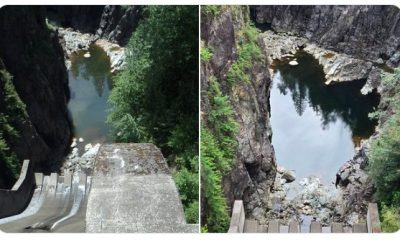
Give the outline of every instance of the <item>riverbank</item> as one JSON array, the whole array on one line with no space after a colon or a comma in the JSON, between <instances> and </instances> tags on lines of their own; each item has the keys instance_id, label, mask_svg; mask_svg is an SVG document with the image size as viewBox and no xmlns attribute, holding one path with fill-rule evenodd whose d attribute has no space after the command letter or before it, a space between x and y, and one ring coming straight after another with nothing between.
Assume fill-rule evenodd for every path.
<instances>
[{"instance_id":1,"label":"riverbank","mask_svg":"<svg viewBox=\"0 0 400 240\"><path fill-rule=\"evenodd\" d=\"M271 31L266 31L260 34L262 41L263 48L270 63L275 59L288 59L289 61L294 60L294 54L300 49L314 56L323 67L327 85L336 83L356 80L367 79L367 81L361 91L365 95L372 92L372 90L379 87L380 79L380 73L381 69L391 70L391 68L383 65L381 61L373 62L355 58L349 55L329 50L319 47L313 43L311 43L305 38L292 35L289 33L280 33L278 34Z\"/></svg>"},{"instance_id":2,"label":"riverbank","mask_svg":"<svg viewBox=\"0 0 400 240\"><path fill-rule=\"evenodd\" d=\"M79 51L87 51L92 44L94 44L102 48L110 59L111 65L111 71L112 73L121 69L125 64L125 60L126 56L125 49L119 45L111 42L105 39L102 39L95 35L87 33L83 33L76 31L71 28L58 28L58 34L59 40L64 51L64 58L67 69L71 68L71 62L70 58L73 53L77 53ZM90 54L85 56L90 57Z\"/></svg>"},{"instance_id":3,"label":"riverbank","mask_svg":"<svg viewBox=\"0 0 400 240\"><path fill-rule=\"evenodd\" d=\"M66 173L74 173L83 172L87 174L91 173L93 169L94 163L95 158L101 145L102 144L98 143L93 145L90 143L85 143L83 138L74 138L71 147L71 153L67 156L61 169L61 172Z\"/></svg>"},{"instance_id":4,"label":"riverbank","mask_svg":"<svg viewBox=\"0 0 400 240\"><path fill-rule=\"evenodd\" d=\"M373 186L366 170L367 161L366 154L368 147L368 140L364 139L359 146L355 143L354 156L348 161L338 170L337 189L335 187L334 170L332 174L332 183L324 181L315 176L306 177L294 182L288 180L283 167L279 167L274 186L269 199L267 217L270 220L278 219L287 224L289 220L294 219L304 223L315 220L326 226L333 222L342 222L348 226L365 220L368 202L372 201ZM271 31L267 31L260 34L261 43L270 67L270 73L273 80L276 73L274 64L278 61L295 69L298 65L297 52L302 51L313 56L322 67L323 73L326 80L325 85L339 84L359 80L366 79L366 83L361 89L361 93L365 95L380 87L380 74L381 68L374 62L354 58L348 55L324 49L310 43L307 39L286 33L275 33ZM275 150L279 150L272 140ZM279 155L277 159L279 164Z\"/></svg>"},{"instance_id":5,"label":"riverbank","mask_svg":"<svg viewBox=\"0 0 400 240\"><path fill-rule=\"evenodd\" d=\"M125 49L117 44L101 38L93 34L77 32L71 28L58 28L57 32L59 40L64 51L64 60L68 71L73 72L70 76L70 88L72 97L69 103L69 107L72 112L75 130L82 134L87 133L87 137L97 139L95 142L89 141L83 136L75 136L72 141L71 147L71 151L66 157L63 165L60 171L72 173L82 172L90 174L93 169L94 160L100 147L102 142L106 141L106 136L99 138L103 128L108 129L104 126L104 122L99 120L105 117L105 109L106 103L111 86L108 75L121 69L125 64ZM109 63L97 63L100 61L105 61L102 53L92 46L101 48L106 54L109 59ZM85 112L91 112L92 110L86 108L92 108L95 112L90 115L96 116L85 118L87 114L81 115ZM97 58L90 62L86 61L93 58ZM93 83L85 81L93 79ZM82 127L89 128L84 131ZM77 128L76 124L81 126ZM82 77L86 79L81 80Z\"/></svg>"}]
</instances>

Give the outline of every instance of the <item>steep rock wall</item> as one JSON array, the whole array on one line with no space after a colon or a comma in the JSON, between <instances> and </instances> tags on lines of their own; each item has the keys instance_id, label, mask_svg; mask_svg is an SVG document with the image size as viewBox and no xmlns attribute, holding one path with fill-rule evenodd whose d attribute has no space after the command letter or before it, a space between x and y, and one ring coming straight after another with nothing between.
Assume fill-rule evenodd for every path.
<instances>
[{"instance_id":1,"label":"steep rock wall","mask_svg":"<svg viewBox=\"0 0 400 240\"><path fill-rule=\"evenodd\" d=\"M47 6L47 17L61 25L63 27L70 27L83 33L88 33L95 34L97 36L122 45L126 45L132 33L136 28L141 17L141 6L130 6L108 5L106 6Z\"/></svg>"},{"instance_id":2,"label":"steep rock wall","mask_svg":"<svg viewBox=\"0 0 400 240\"><path fill-rule=\"evenodd\" d=\"M4 63L4 68L13 76L12 81L19 96L25 104L28 118L18 122L14 127L19 130L19 137L9 137L5 140L20 160L29 159L33 161L36 169L46 172L57 171L66 152L71 138L71 124L67 107L69 96L68 79L63 60L63 53L55 33L49 30L46 25L44 7L24 6L7 6L0 9L0 57Z\"/></svg>"},{"instance_id":3,"label":"steep rock wall","mask_svg":"<svg viewBox=\"0 0 400 240\"><path fill-rule=\"evenodd\" d=\"M264 24L278 32L289 32L306 38L315 43L321 47L350 55L354 57L379 63L385 63L392 68L400 65L400 12L398 8L394 6L252 6L252 15L255 21L260 24Z\"/></svg>"},{"instance_id":4,"label":"steep rock wall","mask_svg":"<svg viewBox=\"0 0 400 240\"><path fill-rule=\"evenodd\" d=\"M393 68L400 66L400 10L394 6L252 6L251 11L253 19L260 28L274 30L275 34L267 32L263 34L283 39L280 44L281 49L276 50L279 56L285 54L284 47L290 50L297 45L289 39L301 39L303 45L309 41L320 48L338 52L354 59L357 63L353 69L344 70L343 67L337 69L339 73L347 72L356 75L369 70L367 83L361 91L365 94L375 89L383 96L386 94L382 87L380 79L381 68L387 71L386 66ZM337 172L339 188L337 197L340 204L336 209L341 215L340 220L350 225L356 222L365 221L368 203L373 201L374 185L368 174L368 153L370 140L378 136L381 124L379 125L374 136L364 141L356 150L353 158L344 164ZM269 41L272 37L263 39ZM381 104L379 109L385 109ZM289 46L283 46L282 42ZM319 62L325 66L324 62ZM316 56L321 54L312 54Z\"/></svg>"},{"instance_id":5,"label":"steep rock wall","mask_svg":"<svg viewBox=\"0 0 400 240\"><path fill-rule=\"evenodd\" d=\"M233 168L223 179L222 187L229 207L233 207L233 200L243 199L247 217L265 221L269 192L276 174L276 162L273 148L270 141L271 132L270 128L268 102L270 85L271 81L264 60L254 63L251 72L251 82L240 81L231 88L227 82L226 75L237 56L237 34L245 25L249 15L245 8L239 9L228 9L217 16L202 16L201 38L205 46L212 49L213 57L206 63L202 62L201 69L201 81L203 92L209 88L210 78L215 77L220 84L222 91L229 99L235 113L235 118L239 125L239 132L236 137L239 144ZM207 124L206 118L211 106L206 92L201 94L203 123Z\"/></svg>"}]
</instances>

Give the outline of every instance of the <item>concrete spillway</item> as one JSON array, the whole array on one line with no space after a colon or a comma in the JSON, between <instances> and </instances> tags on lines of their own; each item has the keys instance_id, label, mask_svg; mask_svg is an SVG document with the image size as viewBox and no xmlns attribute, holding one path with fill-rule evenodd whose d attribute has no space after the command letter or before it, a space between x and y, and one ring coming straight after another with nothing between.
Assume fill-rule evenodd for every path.
<instances>
[{"instance_id":1,"label":"concrete spillway","mask_svg":"<svg viewBox=\"0 0 400 240\"><path fill-rule=\"evenodd\" d=\"M96 158L92 176L81 174L59 176L55 173L48 176L39 173L35 173L36 188L29 204L22 213L6 218L0 219L0 230L7 232L138 232L198 232L198 225L192 224L186 224L182 206L177 189L168 168L166 162L158 148L151 144L106 144L101 146Z\"/></svg>"},{"instance_id":2,"label":"concrete spillway","mask_svg":"<svg viewBox=\"0 0 400 240\"><path fill-rule=\"evenodd\" d=\"M94 168L91 193L88 200L88 206L86 220L86 232L198 232L198 225L190 225L185 223L182 205L174 182L169 172L168 166L159 149L151 144L114 144L112 145L103 145L99 150Z\"/></svg>"},{"instance_id":3,"label":"concrete spillway","mask_svg":"<svg viewBox=\"0 0 400 240\"><path fill-rule=\"evenodd\" d=\"M87 199L88 192L90 188L90 178L83 174L73 176L68 174L64 176L59 176L55 173L48 176L43 176L43 174L35 174L36 187L31 200L27 208L20 214L6 218L0 219L0 230L7 232L17 232L21 233L26 232L85 232L85 219Z\"/></svg>"}]
</instances>

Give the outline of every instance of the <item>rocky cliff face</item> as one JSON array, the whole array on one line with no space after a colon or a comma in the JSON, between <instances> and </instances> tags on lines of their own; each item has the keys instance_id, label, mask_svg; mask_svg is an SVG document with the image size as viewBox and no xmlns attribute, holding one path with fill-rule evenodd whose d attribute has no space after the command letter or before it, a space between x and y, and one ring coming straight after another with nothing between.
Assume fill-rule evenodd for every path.
<instances>
[{"instance_id":1,"label":"rocky cliff face","mask_svg":"<svg viewBox=\"0 0 400 240\"><path fill-rule=\"evenodd\" d=\"M3 61L6 69L13 77L12 81L19 96L25 104L28 118L19 122L18 126L13 126L19 129L19 137L7 139L8 144L20 160L29 159L35 162L36 169L46 172L55 171L59 169L62 160L67 151L71 136L71 124L67 108L69 97L68 78L63 59L63 52L58 42L57 35L48 29L45 21L44 8L40 7L16 6L7 6L0 9L0 57Z\"/></svg>"},{"instance_id":2,"label":"rocky cliff face","mask_svg":"<svg viewBox=\"0 0 400 240\"><path fill-rule=\"evenodd\" d=\"M263 28L275 31L266 31L262 34L264 50L270 59L283 57L292 54L300 48L313 55L323 65L328 84L332 81L350 81L360 79L367 79L367 83L360 92L366 94L376 89L381 95L386 93L381 89L380 74L382 70L388 71L387 66L392 68L400 66L400 10L393 6L251 6L252 18ZM343 165L337 174L338 178L339 194L334 198L338 203L333 212L339 213L337 220L350 225L360 221L365 221L368 202L374 201L373 197L374 187L367 170L368 164L368 156L369 140L365 140L356 150L354 157ZM372 138L379 134L379 125L376 132Z\"/></svg>"},{"instance_id":3,"label":"rocky cliff face","mask_svg":"<svg viewBox=\"0 0 400 240\"><path fill-rule=\"evenodd\" d=\"M58 22L63 27L70 27L83 33L90 33L113 42L123 45L127 44L132 33L136 28L141 17L141 6L130 6L108 5L106 6L47 6L47 16L52 20Z\"/></svg>"},{"instance_id":4,"label":"rocky cliff face","mask_svg":"<svg viewBox=\"0 0 400 240\"><path fill-rule=\"evenodd\" d=\"M332 50L350 55L354 57L378 63L385 63L392 68L400 65L400 12L398 8L394 6L252 6L252 12L253 18L260 24L265 24L277 32L290 32L294 34L305 38L328 50Z\"/></svg>"},{"instance_id":5,"label":"rocky cliff face","mask_svg":"<svg viewBox=\"0 0 400 240\"><path fill-rule=\"evenodd\" d=\"M268 107L269 89L271 81L264 60L254 62L251 72L251 78L250 82L241 81L236 83L232 87L227 83L226 75L232 64L236 60L237 44L238 40L237 36L248 20L248 11L243 9L237 10L227 9L217 16L202 17L201 38L205 46L212 49L213 57L206 63L202 62L201 71L201 82L203 91L207 91L211 77L215 77L220 84L224 94L228 96L235 113L236 120L239 125L239 132L236 137L239 144L233 169L223 179L223 188L229 207L232 207L233 201L237 199L243 199L247 217L265 221L269 192L274 180L276 172L276 164L273 147L270 142L271 132L270 128ZM202 103L203 123L210 109L209 101L206 93L202 93Z\"/></svg>"},{"instance_id":6,"label":"rocky cliff face","mask_svg":"<svg viewBox=\"0 0 400 240\"><path fill-rule=\"evenodd\" d=\"M94 34L99 26L100 19L103 13L104 6L99 5L95 6L82 6L78 5L62 6L58 5L56 6L46 6L46 15L49 19L53 20L59 24L63 27L70 27L80 31Z\"/></svg>"},{"instance_id":7,"label":"rocky cliff face","mask_svg":"<svg viewBox=\"0 0 400 240\"><path fill-rule=\"evenodd\" d=\"M121 45L125 45L127 44L132 33L136 28L141 17L141 6L128 6L123 8L122 6L105 6L102 14L99 26L96 32L96 35L102 38L106 38L110 41L115 42Z\"/></svg>"}]
</instances>

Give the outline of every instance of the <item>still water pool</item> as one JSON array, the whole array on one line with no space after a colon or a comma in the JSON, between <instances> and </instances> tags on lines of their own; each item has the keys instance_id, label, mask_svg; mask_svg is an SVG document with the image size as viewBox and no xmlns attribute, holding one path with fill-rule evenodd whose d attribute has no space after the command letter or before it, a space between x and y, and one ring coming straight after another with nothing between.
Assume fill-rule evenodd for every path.
<instances>
[{"instance_id":1,"label":"still water pool","mask_svg":"<svg viewBox=\"0 0 400 240\"><path fill-rule=\"evenodd\" d=\"M272 141L275 151L278 164L296 172L297 180L313 175L319 177L324 184L331 184L335 179L336 172L346 161L351 159L354 153L354 147L360 144L361 139L366 139L373 133L376 122L369 119L368 115L378 103L379 99L376 93L365 96L359 92L365 81L356 81L326 86L322 67L314 57L303 51L299 51L295 56L299 64L295 66L288 65L286 61L275 61L273 65L274 73L270 99L271 111L271 122L273 134Z\"/></svg>"},{"instance_id":2,"label":"still water pool","mask_svg":"<svg viewBox=\"0 0 400 240\"><path fill-rule=\"evenodd\" d=\"M106 122L106 116L107 100L112 86L110 69L111 70L109 58L101 48L93 44L89 49L90 58L83 57L87 51L81 51L71 56L71 66L69 72L69 83L71 94L71 98L68 106L72 116L74 127L74 136L77 138L83 138L86 143L102 143L112 141L108 135L110 127Z\"/></svg>"}]
</instances>

